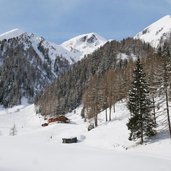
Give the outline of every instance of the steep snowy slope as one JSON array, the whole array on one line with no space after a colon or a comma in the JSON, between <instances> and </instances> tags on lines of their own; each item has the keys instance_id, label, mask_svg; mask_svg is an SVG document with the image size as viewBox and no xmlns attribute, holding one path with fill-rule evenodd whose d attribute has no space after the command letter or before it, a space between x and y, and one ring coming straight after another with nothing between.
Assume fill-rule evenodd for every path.
<instances>
[{"instance_id":1,"label":"steep snowy slope","mask_svg":"<svg viewBox=\"0 0 171 171\"><path fill-rule=\"evenodd\" d=\"M39 51L40 51L39 46L40 45L46 49L47 49L47 52L50 58L53 62L54 65L54 62L57 56L63 58L64 58L70 63L68 64L73 64L75 58L77 58L77 55L71 52L70 52L66 49L61 46L54 43L49 42L44 39L45 38L39 37L33 34L29 34L27 33L30 38L31 43L37 53L41 56L42 56Z\"/></svg>"},{"instance_id":2,"label":"steep snowy slope","mask_svg":"<svg viewBox=\"0 0 171 171\"><path fill-rule=\"evenodd\" d=\"M171 31L171 17L170 15L166 15L168 16L165 16L152 24L151 25L147 27L142 31L137 34L136 34L135 38L138 39L140 39L147 43L149 43L154 47L156 48L159 44L161 40L162 40L162 41L167 39L170 35Z\"/></svg>"},{"instance_id":3,"label":"steep snowy slope","mask_svg":"<svg viewBox=\"0 0 171 171\"><path fill-rule=\"evenodd\" d=\"M86 55L89 54L95 51L95 50L101 46L103 46L107 41L107 40L96 33L87 33L89 34L85 34L77 36L63 43L62 42L62 46L71 52L76 53L74 54L78 54L78 58L75 60L79 60L83 58L85 54Z\"/></svg>"}]
</instances>

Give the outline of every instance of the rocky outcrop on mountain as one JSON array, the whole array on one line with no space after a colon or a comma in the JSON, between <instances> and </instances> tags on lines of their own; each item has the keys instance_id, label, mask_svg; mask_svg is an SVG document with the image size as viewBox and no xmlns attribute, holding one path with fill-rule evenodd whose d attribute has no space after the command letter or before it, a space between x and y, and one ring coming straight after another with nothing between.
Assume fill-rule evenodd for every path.
<instances>
[{"instance_id":1,"label":"rocky outcrop on mountain","mask_svg":"<svg viewBox=\"0 0 171 171\"><path fill-rule=\"evenodd\" d=\"M75 61L78 61L85 57L84 56L92 53L99 48L104 45L107 41L107 40L96 33L86 33L88 34L83 34L75 37L69 40L68 40L61 44L61 46L62 46L67 49L67 50L76 54L78 54L77 57L76 59L75 57Z\"/></svg>"}]
</instances>

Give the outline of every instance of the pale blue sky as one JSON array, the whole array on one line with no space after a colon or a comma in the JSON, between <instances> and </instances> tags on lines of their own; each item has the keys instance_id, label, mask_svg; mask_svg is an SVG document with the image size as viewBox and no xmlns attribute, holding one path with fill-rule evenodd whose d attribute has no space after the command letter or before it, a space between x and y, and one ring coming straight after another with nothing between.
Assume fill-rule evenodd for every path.
<instances>
[{"instance_id":1,"label":"pale blue sky","mask_svg":"<svg viewBox=\"0 0 171 171\"><path fill-rule=\"evenodd\" d=\"M119 40L129 36L133 36L147 26L153 22L166 15L171 15L171 0L0 0L0 34L14 28L19 28L25 31L34 33L45 38L50 41L60 43L77 35L90 32L96 32L102 36L108 39L114 39Z\"/></svg>"}]
</instances>

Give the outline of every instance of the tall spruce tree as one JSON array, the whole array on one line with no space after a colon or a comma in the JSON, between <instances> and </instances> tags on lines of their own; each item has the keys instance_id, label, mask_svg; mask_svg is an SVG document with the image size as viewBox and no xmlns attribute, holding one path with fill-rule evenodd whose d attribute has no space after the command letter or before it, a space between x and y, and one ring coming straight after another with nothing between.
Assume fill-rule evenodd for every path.
<instances>
[{"instance_id":1,"label":"tall spruce tree","mask_svg":"<svg viewBox=\"0 0 171 171\"><path fill-rule=\"evenodd\" d=\"M162 71L160 72L161 76L160 79L161 84L161 88L159 89L164 89L165 98L166 106L167 119L168 123L168 128L170 136L171 139L171 123L170 119L169 102L170 98L169 96L171 93L170 94L171 81L171 56L169 46L167 43L164 43L164 45L158 49L158 54L161 58Z\"/></svg>"},{"instance_id":2,"label":"tall spruce tree","mask_svg":"<svg viewBox=\"0 0 171 171\"><path fill-rule=\"evenodd\" d=\"M129 92L128 108L131 114L130 117L128 124L127 122L128 130L132 131L131 132L130 135L129 140L133 140L140 139L140 144L143 144L144 140L144 137L149 137L155 135L154 126L155 128L155 123L151 112L152 110L152 103L150 99L149 100L149 95L148 86L145 80L145 74L143 71L143 67L141 63L140 64L140 59L138 58L134 72L134 81L133 81L131 90Z\"/></svg>"}]
</instances>

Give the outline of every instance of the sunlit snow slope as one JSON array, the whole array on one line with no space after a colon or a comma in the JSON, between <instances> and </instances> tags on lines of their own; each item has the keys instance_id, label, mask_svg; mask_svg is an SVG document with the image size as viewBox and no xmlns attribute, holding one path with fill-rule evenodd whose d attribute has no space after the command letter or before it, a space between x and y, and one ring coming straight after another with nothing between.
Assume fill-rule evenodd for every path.
<instances>
[{"instance_id":1,"label":"sunlit snow slope","mask_svg":"<svg viewBox=\"0 0 171 171\"><path fill-rule=\"evenodd\" d=\"M81 54L79 55L78 55L78 59L75 60L79 60L83 58L84 56L85 55L90 54L100 47L101 46L103 46L107 41L107 40L96 33L88 33L86 34L80 35L73 38L63 43L62 42L62 46L71 52L75 53L76 54Z\"/></svg>"},{"instance_id":2,"label":"sunlit snow slope","mask_svg":"<svg viewBox=\"0 0 171 171\"><path fill-rule=\"evenodd\" d=\"M167 38L169 35L170 37L171 29L171 16L169 15L167 15L165 16L152 24L151 25L147 27L142 31L137 34L136 34L135 38L138 39L140 39L147 43L150 43L153 47L157 47L159 44L162 38L162 40L168 39Z\"/></svg>"}]
</instances>

